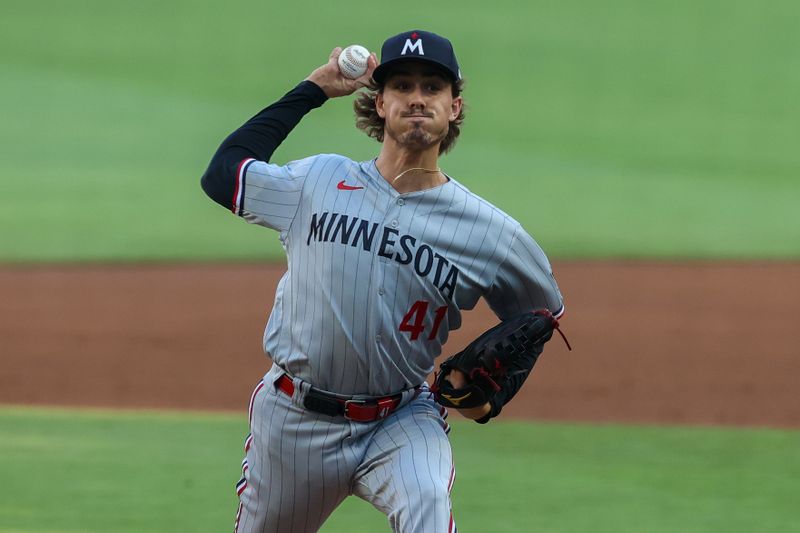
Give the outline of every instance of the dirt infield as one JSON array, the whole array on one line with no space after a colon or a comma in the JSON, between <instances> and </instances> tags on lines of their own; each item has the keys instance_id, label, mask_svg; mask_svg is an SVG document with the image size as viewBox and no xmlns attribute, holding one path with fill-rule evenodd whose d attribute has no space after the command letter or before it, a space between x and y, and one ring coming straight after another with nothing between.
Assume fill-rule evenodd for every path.
<instances>
[{"instance_id":1,"label":"dirt infield","mask_svg":"<svg viewBox=\"0 0 800 533\"><path fill-rule=\"evenodd\" d=\"M800 427L800 402L796 401L800 368L800 263L594 263L568 262L553 265L568 307L563 326L575 350L570 353L556 336L521 393L507 409L503 416L553 420L746 425ZM244 410L252 387L269 365L261 351L261 335L283 265L179 265L121 266L1 267L0 274L0 403L91 406ZM467 313L463 327L452 335L445 353L459 349L495 321L486 306Z\"/></svg>"}]
</instances>

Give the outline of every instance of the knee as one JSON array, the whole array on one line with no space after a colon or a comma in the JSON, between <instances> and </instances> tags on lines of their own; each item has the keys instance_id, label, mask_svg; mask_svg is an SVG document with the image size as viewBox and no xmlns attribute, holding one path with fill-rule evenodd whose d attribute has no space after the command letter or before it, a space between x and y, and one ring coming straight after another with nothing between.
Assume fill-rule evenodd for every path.
<instances>
[{"instance_id":1,"label":"knee","mask_svg":"<svg viewBox=\"0 0 800 533\"><path fill-rule=\"evenodd\" d=\"M410 500L408 508L412 513L423 515L432 516L439 514L449 514L450 508L450 495L447 484L441 481L421 485L417 492L410 496Z\"/></svg>"},{"instance_id":2,"label":"knee","mask_svg":"<svg viewBox=\"0 0 800 533\"><path fill-rule=\"evenodd\" d=\"M408 499L403 501L401 505L388 514L389 523L393 531L402 533L411 532L415 533L421 531L435 533L447 533L451 531L452 519L449 493L447 483L434 482L419 486L417 491L408 491Z\"/></svg>"}]
</instances>

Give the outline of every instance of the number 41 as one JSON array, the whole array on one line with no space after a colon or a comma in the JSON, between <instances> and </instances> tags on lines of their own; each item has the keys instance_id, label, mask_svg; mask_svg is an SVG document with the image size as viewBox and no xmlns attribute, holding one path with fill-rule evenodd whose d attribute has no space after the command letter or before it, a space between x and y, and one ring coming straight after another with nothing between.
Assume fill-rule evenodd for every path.
<instances>
[{"instance_id":1,"label":"number 41","mask_svg":"<svg viewBox=\"0 0 800 533\"><path fill-rule=\"evenodd\" d=\"M420 300L415 302L403 318L399 326L400 331L410 333L410 340L417 340L425 328L424 321L426 315L429 307L429 302ZM436 338L439 328L447 312L448 306L443 306L436 309L432 328L427 340L433 340Z\"/></svg>"}]
</instances>

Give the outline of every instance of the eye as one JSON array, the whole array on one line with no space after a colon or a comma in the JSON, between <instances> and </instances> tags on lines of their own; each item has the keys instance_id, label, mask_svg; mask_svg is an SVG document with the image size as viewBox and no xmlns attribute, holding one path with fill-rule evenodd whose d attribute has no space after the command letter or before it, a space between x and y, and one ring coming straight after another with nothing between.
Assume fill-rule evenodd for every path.
<instances>
[{"instance_id":1,"label":"eye","mask_svg":"<svg viewBox=\"0 0 800 533\"><path fill-rule=\"evenodd\" d=\"M425 90L431 93L437 93L443 90L445 86L444 82L437 77L432 77L425 81L424 86Z\"/></svg>"},{"instance_id":2,"label":"eye","mask_svg":"<svg viewBox=\"0 0 800 533\"><path fill-rule=\"evenodd\" d=\"M409 89L410 85L407 81L401 80L397 80L392 83L392 87L396 90L401 91L405 91Z\"/></svg>"}]
</instances>

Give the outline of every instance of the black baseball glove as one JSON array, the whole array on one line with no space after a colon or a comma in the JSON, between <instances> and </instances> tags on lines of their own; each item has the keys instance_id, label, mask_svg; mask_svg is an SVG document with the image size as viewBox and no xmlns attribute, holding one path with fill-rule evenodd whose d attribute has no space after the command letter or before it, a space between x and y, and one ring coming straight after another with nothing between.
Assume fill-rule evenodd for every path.
<instances>
[{"instance_id":1,"label":"black baseball glove","mask_svg":"<svg viewBox=\"0 0 800 533\"><path fill-rule=\"evenodd\" d=\"M442 363L431 387L437 401L446 407L465 408L478 407L490 402L497 396L502 396L505 404L516 393L543 349L543 345L552 337L553 331L558 329L558 321L549 310L543 309L523 314L502 322L484 333L464 349ZM453 369L460 370L468 377L468 384L462 388L455 389L447 378ZM492 405L495 416L503 405ZM504 387L514 389L503 391Z\"/></svg>"}]
</instances>

